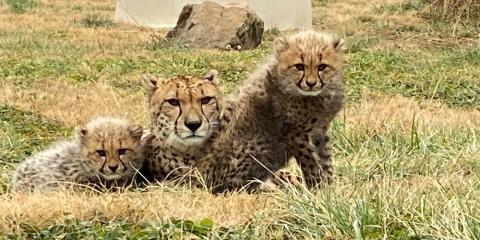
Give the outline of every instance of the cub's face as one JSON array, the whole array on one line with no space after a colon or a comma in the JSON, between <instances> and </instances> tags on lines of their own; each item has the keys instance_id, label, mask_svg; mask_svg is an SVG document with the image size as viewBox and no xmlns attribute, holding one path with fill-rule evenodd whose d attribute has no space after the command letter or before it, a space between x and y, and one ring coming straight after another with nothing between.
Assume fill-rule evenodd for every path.
<instances>
[{"instance_id":1,"label":"cub's face","mask_svg":"<svg viewBox=\"0 0 480 240\"><path fill-rule=\"evenodd\" d=\"M221 108L221 96L218 86L217 71L211 71L208 75L202 78L187 76L179 76L166 79L156 79L145 75L143 79L143 84L148 96L148 100L154 132L159 139L163 139L167 144L183 146L198 146L204 143L212 134L217 129L219 122L219 112Z\"/></svg>"},{"instance_id":2,"label":"cub's face","mask_svg":"<svg viewBox=\"0 0 480 240\"><path fill-rule=\"evenodd\" d=\"M140 151L140 141L143 131L141 125L131 124L121 119L111 118L103 118L88 123L86 126L77 130L77 136L80 140L82 154L90 160L98 171L105 179L110 180L119 179L128 176L133 176L141 166L143 159L138 157Z\"/></svg>"},{"instance_id":3,"label":"cub's face","mask_svg":"<svg viewBox=\"0 0 480 240\"><path fill-rule=\"evenodd\" d=\"M277 74L280 76L280 82L282 86L287 92L299 95L314 96L319 95L323 88L333 81L337 80L335 77L340 74L343 63L343 40L327 33L319 33L311 31L309 32L304 32L287 37L278 38L274 41L275 55L278 62Z\"/></svg>"}]
</instances>

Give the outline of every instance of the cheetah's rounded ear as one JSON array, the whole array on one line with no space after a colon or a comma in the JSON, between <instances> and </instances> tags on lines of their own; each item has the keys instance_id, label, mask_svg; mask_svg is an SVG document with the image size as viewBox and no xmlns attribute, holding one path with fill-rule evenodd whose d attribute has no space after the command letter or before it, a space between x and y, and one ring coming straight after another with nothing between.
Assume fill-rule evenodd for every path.
<instances>
[{"instance_id":1,"label":"cheetah's rounded ear","mask_svg":"<svg viewBox=\"0 0 480 240\"><path fill-rule=\"evenodd\" d=\"M88 133L88 130L84 127L78 127L75 129L76 137L76 138L80 139L82 141L85 139Z\"/></svg>"},{"instance_id":2,"label":"cheetah's rounded ear","mask_svg":"<svg viewBox=\"0 0 480 240\"><path fill-rule=\"evenodd\" d=\"M276 54L278 54L284 51L289 48L289 46L288 41L286 37L279 37L275 39L273 43L274 43L274 49Z\"/></svg>"},{"instance_id":3,"label":"cheetah's rounded ear","mask_svg":"<svg viewBox=\"0 0 480 240\"><path fill-rule=\"evenodd\" d=\"M144 90L149 94L153 93L158 87L157 85L158 81L156 78L150 75L144 74L146 75L143 75L141 80Z\"/></svg>"},{"instance_id":4,"label":"cheetah's rounded ear","mask_svg":"<svg viewBox=\"0 0 480 240\"><path fill-rule=\"evenodd\" d=\"M344 48L344 40L342 38L338 37L336 37L333 41L333 45L334 49L336 49L338 51L342 51L346 50Z\"/></svg>"},{"instance_id":5,"label":"cheetah's rounded ear","mask_svg":"<svg viewBox=\"0 0 480 240\"><path fill-rule=\"evenodd\" d=\"M140 140L143 134L143 127L139 124L134 124L129 127L129 130L132 136L133 137L137 140Z\"/></svg>"},{"instance_id":6,"label":"cheetah's rounded ear","mask_svg":"<svg viewBox=\"0 0 480 240\"><path fill-rule=\"evenodd\" d=\"M219 82L218 75L219 74L217 70L212 69L212 70L209 71L204 77L204 79L209 81L213 83L214 85L218 85L220 81Z\"/></svg>"}]
</instances>

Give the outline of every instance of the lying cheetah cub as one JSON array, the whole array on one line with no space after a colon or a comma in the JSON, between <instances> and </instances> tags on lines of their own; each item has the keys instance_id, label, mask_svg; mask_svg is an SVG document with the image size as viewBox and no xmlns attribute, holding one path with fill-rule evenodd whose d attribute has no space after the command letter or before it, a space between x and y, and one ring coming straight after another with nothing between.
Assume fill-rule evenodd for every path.
<instances>
[{"instance_id":1,"label":"lying cheetah cub","mask_svg":"<svg viewBox=\"0 0 480 240\"><path fill-rule=\"evenodd\" d=\"M146 137L146 162L143 174L151 181L158 181L178 179L190 173L198 158L204 154L206 142L218 129L220 110L222 106L222 96L219 89L218 71L212 70L205 77L179 76L162 79L158 79L151 76L144 76L142 82L147 95L147 103L152 123L152 133Z\"/></svg>"},{"instance_id":2,"label":"lying cheetah cub","mask_svg":"<svg viewBox=\"0 0 480 240\"><path fill-rule=\"evenodd\" d=\"M56 143L47 149L28 158L17 167L12 180L12 185L15 190L50 189L66 184L93 185L99 187L103 186L107 187L124 185L132 181L137 171L143 164L141 141L143 130L140 125L132 124L123 119L109 118L98 118L91 121L83 127L76 129L76 135L73 140Z\"/></svg>"}]
</instances>

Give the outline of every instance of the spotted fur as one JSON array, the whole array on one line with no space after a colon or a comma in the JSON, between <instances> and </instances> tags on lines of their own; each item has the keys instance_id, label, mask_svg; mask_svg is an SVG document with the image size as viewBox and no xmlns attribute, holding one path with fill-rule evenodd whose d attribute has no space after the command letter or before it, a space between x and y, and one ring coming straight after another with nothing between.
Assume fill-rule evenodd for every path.
<instances>
[{"instance_id":1,"label":"spotted fur","mask_svg":"<svg viewBox=\"0 0 480 240\"><path fill-rule=\"evenodd\" d=\"M221 129L216 137L212 139L213 143L208 155L197 164L197 168L205 174L207 182L214 192L244 188L251 189L257 188L259 184L251 184L252 180L270 181L273 173L284 167L289 157L295 157L300 165L307 185L311 187L332 182L331 148L328 131L332 121L343 105L344 97L344 83L342 76L343 59L342 54L342 39L330 34L310 31L276 39L274 45L274 53L269 62L262 66L243 83L237 92L227 99L222 116Z\"/></svg>"},{"instance_id":2,"label":"spotted fur","mask_svg":"<svg viewBox=\"0 0 480 240\"><path fill-rule=\"evenodd\" d=\"M272 106L274 93L269 92L275 88L269 87L270 82L264 81L257 73L252 76L248 81L241 85L239 89L225 100L225 104L222 111L220 129L209 141L207 153L194 167L201 173L208 188L214 193L240 190L253 191L257 190L261 182L271 178L272 173L285 164L278 159L283 159L286 147L282 140L285 116L276 111Z\"/></svg>"},{"instance_id":3,"label":"spotted fur","mask_svg":"<svg viewBox=\"0 0 480 240\"><path fill-rule=\"evenodd\" d=\"M145 138L148 143L147 160L144 171L149 180L155 180L159 181L176 179L190 172L198 158L203 155L205 143L218 130L220 110L222 106L222 96L218 86L220 82L217 78L218 72L212 70L203 78L188 76L178 76L170 78L158 79L151 76L144 76L142 82L147 95L147 103L152 126L151 133Z\"/></svg>"},{"instance_id":4,"label":"spotted fur","mask_svg":"<svg viewBox=\"0 0 480 240\"><path fill-rule=\"evenodd\" d=\"M342 75L343 61L343 40L332 34L309 31L276 39L274 43L274 56L268 69L265 73L273 88L277 89L273 97L275 100L273 105L277 112L282 112L286 118L283 141L287 147L287 157L294 157L300 165L307 186L311 187L332 182L333 171L331 161L331 142L329 134L329 129L332 121L343 106L345 94L345 85Z\"/></svg>"},{"instance_id":5,"label":"spotted fur","mask_svg":"<svg viewBox=\"0 0 480 240\"><path fill-rule=\"evenodd\" d=\"M69 185L90 185L98 187L104 187L123 186L132 182L137 172L142 166L144 160L141 139L143 130L140 125L128 123L125 119L109 118L98 118L91 121L84 126L76 129L76 135L73 139L54 144L47 149L28 158L17 167L12 179L12 185L15 190L49 189Z\"/></svg>"}]
</instances>

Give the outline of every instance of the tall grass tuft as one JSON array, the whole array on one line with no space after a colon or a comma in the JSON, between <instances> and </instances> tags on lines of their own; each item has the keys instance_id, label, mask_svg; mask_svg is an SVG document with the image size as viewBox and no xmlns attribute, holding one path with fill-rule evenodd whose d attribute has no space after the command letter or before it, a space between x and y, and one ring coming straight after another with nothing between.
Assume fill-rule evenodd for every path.
<instances>
[{"instance_id":1,"label":"tall grass tuft","mask_svg":"<svg viewBox=\"0 0 480 240\"><path fill-rule=\"evenodd\" d=\"M450 21L456 24L464 24L473 25L480 33L480 0L426 0L427 4L426 8L422 11L427 14L427 16L439 19Z\"/></svg>"},{"instance_id":2,"label":"tall grass tuft","mask_svg":"<svg viewBox=\"0 0 480 240\"><path fill-rule=\"evenodd\" d=\"M88 14L78 21L79 24L84 27L91 28L97 28L102 27L107 28L115 25L115 24L112 19L106 16L102 16L97 14Z\"/></svg>"}]
</instances>

